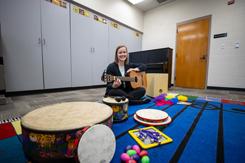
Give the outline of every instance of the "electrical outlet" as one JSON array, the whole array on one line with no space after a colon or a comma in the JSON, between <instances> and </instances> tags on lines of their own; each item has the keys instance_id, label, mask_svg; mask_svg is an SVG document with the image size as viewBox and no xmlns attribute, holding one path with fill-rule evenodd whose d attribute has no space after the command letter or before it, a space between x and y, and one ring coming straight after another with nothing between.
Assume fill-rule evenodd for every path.
<instances>
[{"instance_id":1,"label":"electrical outlet","mask_svg":"<svg viewBox=\"0 0 245 163\"><path fill-rule=\"evenodd\" d=\"M225 47L224 43L221 44L221 49L224 49Z\"/></svg>"},{"instance_id":2,"label":"electrical outlet","mask_svg":"<svg viewBox=\"0 0 245 163\"><path fill-rule=\"evenodd\" d=\"M235 42L235 48L239 48L240 46L239 42Z\"/></svg>"}]
</instances>

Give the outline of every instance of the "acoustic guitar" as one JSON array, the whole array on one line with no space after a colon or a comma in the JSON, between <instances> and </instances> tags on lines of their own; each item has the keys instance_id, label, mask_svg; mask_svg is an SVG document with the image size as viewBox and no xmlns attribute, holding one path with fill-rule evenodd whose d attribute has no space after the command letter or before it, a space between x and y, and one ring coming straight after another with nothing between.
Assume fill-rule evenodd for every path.
<instances>
[{"instance_id":1,"label":"acoustic guitar","mask_svg":"<svg viewBox=\"0 0 245 163\"><path fill-rule=\"evenodd\" d=\"M145 72L140 72L133 71L129 72L128 76L122 77L124 76L115 76L108 74L104 73L102 80L105 82L112 82L117 79L120 79L122 81L129 81L132 87L132 88L136 88L143 87L146 89L147 85L146 75Z\"/></svg>"}]
</instances>

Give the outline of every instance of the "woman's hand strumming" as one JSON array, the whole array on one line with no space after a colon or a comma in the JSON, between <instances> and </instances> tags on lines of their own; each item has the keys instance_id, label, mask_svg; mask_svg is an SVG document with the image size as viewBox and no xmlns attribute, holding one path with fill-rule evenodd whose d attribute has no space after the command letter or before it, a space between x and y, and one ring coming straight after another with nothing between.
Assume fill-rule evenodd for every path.
<instances>
[{"instance_id":1,"label":"woman's hand strumming","mask_svg":"<svg viewBox=\"0 0 245 163\"><path fill-rule=\"evenodd\" d=\"M112 87L114 88L118 88L121 84L121 80L120 79L116 79L113 83Z\"/></svg>"}]
</instances>

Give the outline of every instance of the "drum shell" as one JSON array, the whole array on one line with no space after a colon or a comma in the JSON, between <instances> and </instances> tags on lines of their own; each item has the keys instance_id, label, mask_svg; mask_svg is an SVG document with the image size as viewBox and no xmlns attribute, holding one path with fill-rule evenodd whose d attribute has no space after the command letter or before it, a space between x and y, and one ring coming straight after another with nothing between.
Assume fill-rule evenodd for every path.
<instances>
[{"instance_id":1,"label":"drum shell","mask_svg":"<svg viewBox=\"0 0 245 163\"><path fill-rule=\"evenodd\" d=\"M116 103L118 102L108 102L103 99L103 103L106 104L112 108L113 112L113 122L120 122L126 120L128 117L128 100L124 102Z\"/></svg>"},{"instance_id":2,"label":"drum shell","mask_svg":"<svg viewBox=\"0 0 245 163\"><path fill-rule=\"evenodd\" d=\"M22 130L23 149L25 154L29 161L34 162L72 162L78 162L77 159L77 148L79 141L83 134L89 127L84 127L77 129L70 130L64 131L41 131L28 128L21 124ZM110 116L109 118L98 124L102 124L106 125L111 128L112 126L113 120L113 116Z\"/></svg>"}]
</instances>

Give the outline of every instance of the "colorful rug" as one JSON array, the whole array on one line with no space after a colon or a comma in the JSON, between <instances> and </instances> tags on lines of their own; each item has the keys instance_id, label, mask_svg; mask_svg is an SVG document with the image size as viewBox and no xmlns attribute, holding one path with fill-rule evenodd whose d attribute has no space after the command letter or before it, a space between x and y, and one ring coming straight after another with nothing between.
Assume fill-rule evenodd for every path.
<instances>
[{"instance_id":1,"label":"colorful rug","mask_svg":"<svg viewBox=\"0 0 245 163\"><path fill-rule=\"evenodd\" d=\"M25 157L22 149L21 138L21 133L20 120L16 120L16 121L4 123L0 124L0 162L3 163L26 163L27 161Z\"/></svg>"},{"instance_id":2,"label":"colorful rug","mask_svg":"<svg viewBox=\"0 0 245 163\"><path fill-rule=\"evenodd\" d=\"M113 158L112 163L120 163L120 156L124 151L126 146L136 144L135 140L128 134L128 130L146 127L134 121L133 116L137 110L147 108L152 108L165 111L171 116L172 121L169 125L162 127L158 127L162 132L172 138L174 142L167 144L158 146L147 150L149 154L150 160L153 163L162 162L160 163L171 162L210 162L245 163L245 157L244 153L245 149L245 102L211 98L200 98L191 96L193 97L189 98L190 105L179 104L156 106L154 102L142 105L130 106L128 111L129 117L127 120L120 123L113 124L113 131L116 137L116 152ZM20 123L19 121L15 121L2 124L0 124L0 162L17 163L22 163L27 162L22 149Z\"/></svg>"}]
</instances>

